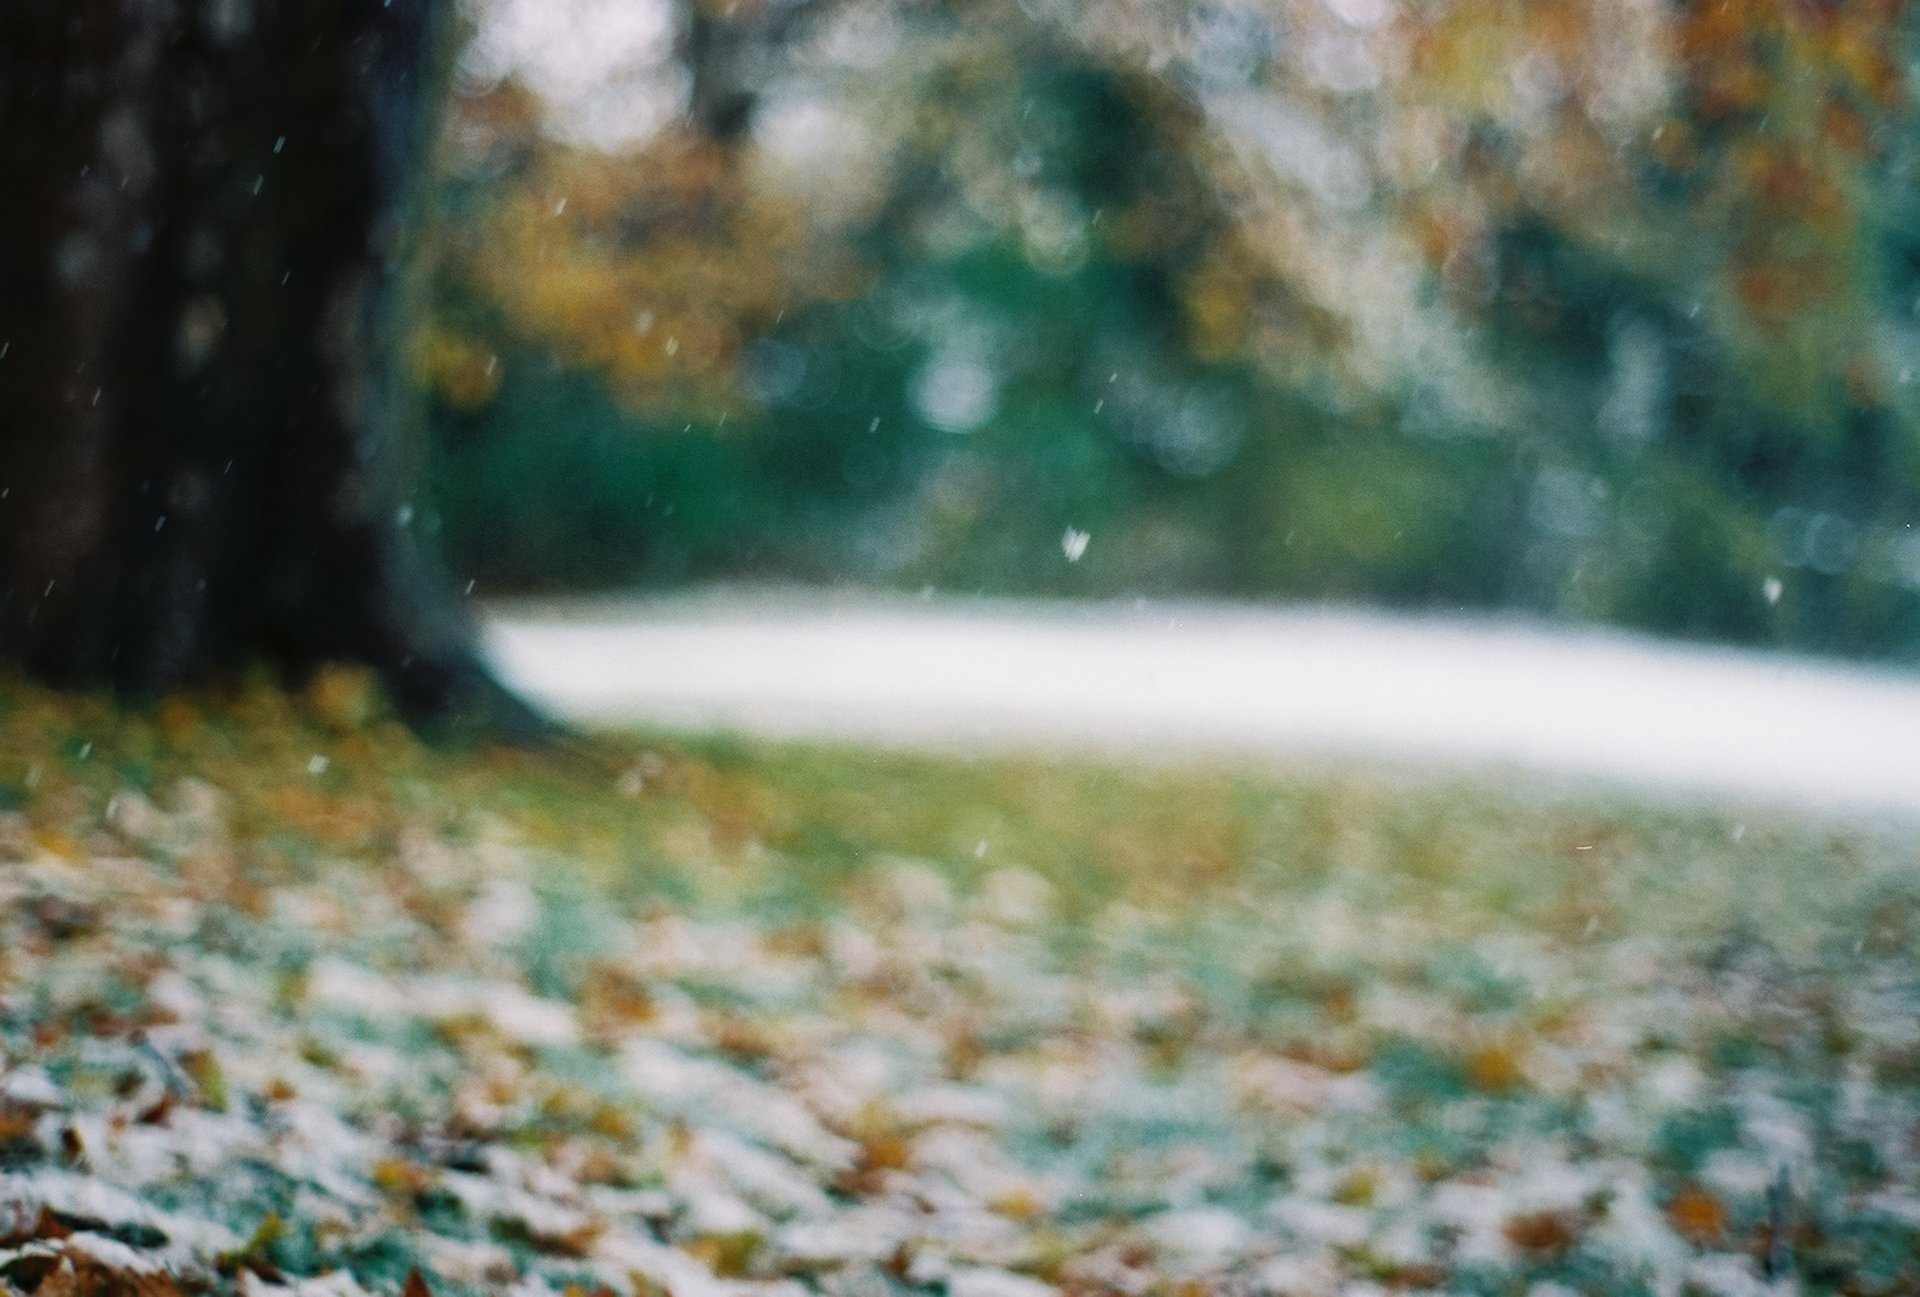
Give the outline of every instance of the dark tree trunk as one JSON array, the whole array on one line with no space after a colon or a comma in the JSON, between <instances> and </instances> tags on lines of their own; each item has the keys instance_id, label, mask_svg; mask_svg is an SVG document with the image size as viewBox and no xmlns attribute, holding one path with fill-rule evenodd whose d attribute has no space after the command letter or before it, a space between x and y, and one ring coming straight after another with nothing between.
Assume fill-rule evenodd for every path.
<instances>
[{"instance_id":1,"label":"dark tree trunk","mask_svg":"<svg viewBox=\"0 0 1920 1297\"><path fill-rule=\"evenodd\" d=\"M687 120L699 136L729 149L741 145L750 131L765 85L806 31L829 15L833 7L825 0L762 0L716 7L696 2L688 6L680 55L691 77Z\"/></svg>"},{"instance_id":2,"label":"dark tree trunk","mask_svg":"<svg viewBox=\"0 0 1920 1297\"><path fill-rule=\"evenodd\" d=\"M407 711L423 716L508 706L482 667L461 605L430 572L411 531L405 489L414 412L403 358L415 192L424 178L437 98L435 68L449 16L441 0L0 0L0 653L52 681L158 693L263 657L298 673L331 659L378 667Z\"/></svg>"}]
</instances>

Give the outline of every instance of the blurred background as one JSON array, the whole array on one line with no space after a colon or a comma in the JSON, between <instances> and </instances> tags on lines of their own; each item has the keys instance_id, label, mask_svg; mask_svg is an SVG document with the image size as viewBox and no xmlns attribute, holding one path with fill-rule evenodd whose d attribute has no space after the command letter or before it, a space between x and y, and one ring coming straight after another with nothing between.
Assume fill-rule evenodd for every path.
<instances>
[{"instance_id":1,"label":"blurred background","mask_svg":"<svg viewBox=\"0 0 1920 1297\"><path fill-rule=\"evenodd\" d=\"M415 515L478 594L666 588L713 580L793 580L896 589L1085 596L1182 594L1519 611L1687 636L1902 659L1920 650L1920 149L1912 108L1920 19L1902 0L1514 0L1232 0L1174 5L1113 0L472 0L447 144L432 318L417 359L433 398L430 474Z\"/></svg>"}]
</instances>

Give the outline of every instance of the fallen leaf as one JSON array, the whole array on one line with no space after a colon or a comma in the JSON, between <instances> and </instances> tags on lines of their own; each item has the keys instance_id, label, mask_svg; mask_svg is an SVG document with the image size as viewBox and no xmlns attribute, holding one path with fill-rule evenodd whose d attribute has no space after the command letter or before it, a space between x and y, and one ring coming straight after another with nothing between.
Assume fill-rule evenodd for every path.
<instances>
[{"instance_id":1,"label":"fallen leaf","mask_svg":"<svg viewBox=\"0 0 1920 1297\"><path fill-rule=\"evenodd\" d=\"M1569 1250L1578 1240L1579 1231L1576 1221L1565 1212L1542 1211L1512 1217L1505 1224L1503 1232L1510 1243L1525 1252L1547 1256L1557 1256Z\"/></svg>"},{"instance_id":2,"label":"fallen leaf","mask_svg":"<svg viewBox=\"0 0 1920 1297\"><path fill-rule=\"evenodd\" d=\"M1725 1209L1715 1197L1697 1186L1690 1186L1676 1195L1667 1205L1667 1217L1675 1231L1695 1245L1704 1246L1717 1242L1725 1233L1727 1225Z\"/></svg>"}]
</instances>

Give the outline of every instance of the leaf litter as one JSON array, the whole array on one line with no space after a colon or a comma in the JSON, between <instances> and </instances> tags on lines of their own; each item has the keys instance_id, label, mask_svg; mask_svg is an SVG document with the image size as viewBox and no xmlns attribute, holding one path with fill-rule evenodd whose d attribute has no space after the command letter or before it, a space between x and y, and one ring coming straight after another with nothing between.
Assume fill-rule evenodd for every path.
<instances>
[{"instance_id":1,"label":"leaf litter","mask_svg":"<svg viewBox=\"0 0 1920 1297\"><path fill-rule=\"evenodd\" d=\"M310 853L263 880L243 864L228 795L188 779L159 807L131 787L114 795L102 832L57 838L9 811L0 826L0 1293L561 1293L699 1297L833 1293L999 1297L1430 1292L1907 1293L1920 1285L1920 988L1913 960L1911 891L1881 889L1860 919L1872 939L1781 949L1747 932L1704 942L1580 925L1577 936L1376 899L1349 878L1296 889L1241 888L1177 917L1117 897L1077 909L1040 875L1009 865L958 876L910 857L866 860L840 903L797 917L719 900L598 887L499 824L477 837L416 828L379 850Z\"/></svg>"}]
</instances>

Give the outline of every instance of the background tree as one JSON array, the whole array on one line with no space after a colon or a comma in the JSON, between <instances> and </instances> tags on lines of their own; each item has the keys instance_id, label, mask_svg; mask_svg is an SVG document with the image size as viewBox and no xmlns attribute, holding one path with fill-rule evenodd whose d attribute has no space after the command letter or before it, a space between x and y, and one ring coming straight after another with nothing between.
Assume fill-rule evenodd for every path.
<instances>
[{"instance_id":1,"label":"background tree","mask_svg":"<svg viewBox=\"0 0 1920 1297\"><path fill-rule=\"evenodd\" d=\"M1920 303L1913 251L1915 8L1909 3L1375 0L739 1L476 0L482 58L460 107L449 195L466 235L447 244L425 371L437 394L433 523L462 571L494 587L654 583L743 574L1044 593L1337 597L1423 606L1494 606L1855 654L1920 650ZM628 70L650 112L621 114L619 94L580 94L580 54L616 45L610 17L652 13L658 33ZM574 44L557 78L493 33L500 14L566 4ZM1078 563L1060 553L1066 527L1095 533Z\"/></svg>"},{"instance_id":2,"label":"background tree","mask_svg":"<svg viewBox=\"0 0 1920 1297\"><path fill-rule=\"evenodd\" d=\"M403 365L409 273L451 13L435 0L184 0L170 4L8 2L0 6L0 161L8 188L0 223L0 653L56 681L162 692L260 657L298 672L330 659L372 664L413 714L514 710L481 667L466 620L415 543L406 493L414 399Z\"/></svg>"}]
</instances>

